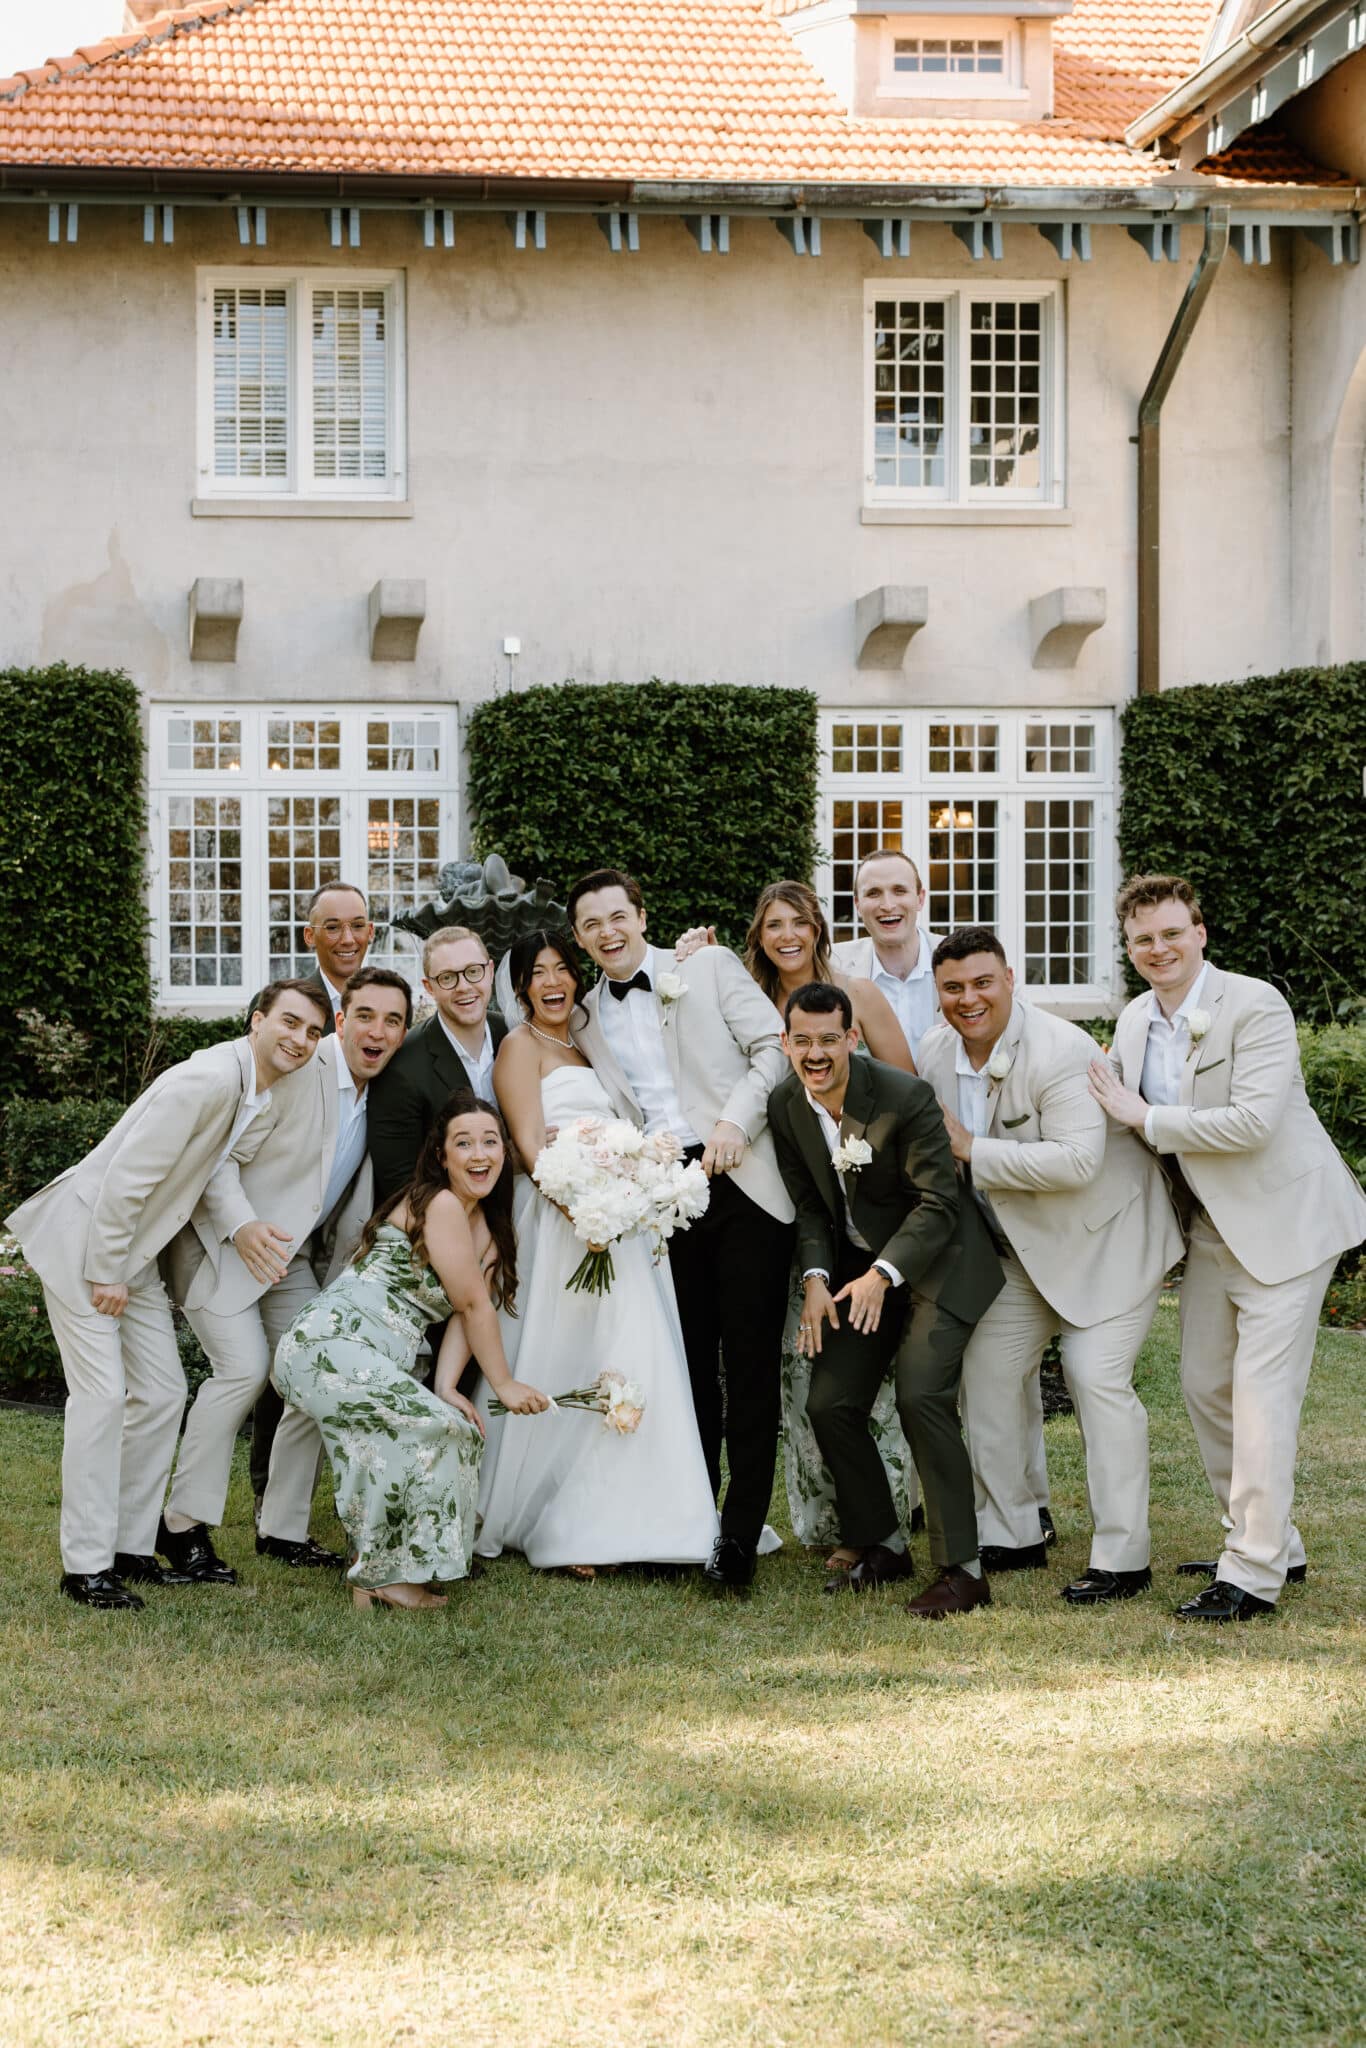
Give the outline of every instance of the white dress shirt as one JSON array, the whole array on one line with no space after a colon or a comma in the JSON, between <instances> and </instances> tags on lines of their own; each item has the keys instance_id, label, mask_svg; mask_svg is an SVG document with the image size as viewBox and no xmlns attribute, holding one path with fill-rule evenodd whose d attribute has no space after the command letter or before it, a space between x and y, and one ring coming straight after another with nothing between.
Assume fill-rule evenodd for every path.
<instances>
[{"instance_id":1,"label":"white dress shirt","mask_svg":"<svg viewBox=\"0 0 1366 2048\"><path fill-rule=\"evenodd\" d=\"M1190 1013L1198 1007L1208 971L1206 963L1179 1007L1170 1019L1163 1013L1156 991L1151 991L1147 1040L1142 1071L1140 1091L1145 1101L1156 1106L1175 1106L1179 1104L1183 1068L1192 1048L1189 1021ZM1145 1121L1144 1132L1149 1144L1153 1144L1151 1113Z\"/></svg>"},{"instance_id":2,"label":"white dress shirt","mask_svg":"<svg viewBox=\"0 0 1366 2048\"><path fill-rule=\"evenodd\" d=\"M605 976L597 1012L609 1045L627 1080L644 1117L647 1135L668 1130L687 1148L704 1142L687 1122L680 1105L663 1039L664 1022L655 991L660 973L670 971L669 960L648 946L639 968L649 976L651 991L636 988L620 1000L610 992L610 978Z\"/></svg>"},{"instance_id":3,"label":"white dress shirt","mask_svg":"<svg viewBox=\"0 0 1366 2048\"><path fill-rule=\"evenodd\" d=\"M990 1121L991 1079L986 1061L979 1071L973 1068L965 1041L959 1037L955 1053L955 1074L957 1085L958 1120L975 1138L986 1135ZM972 1193L1000 1239L1005 1243L1009 1240L985 1191L973 1186Z\"/></svg>"},{"instance_id":4,"label":"white dress shirt","mask_svg":"<svg viewBox=\"0 0 1366 2048\"><path fill-rule=\"evenodd\" d=\"M921 1039L935 1021L939 1009L937 989L930 965L936 941L922 929L919 933L919 948L916 963L905 979L893 973L881 963L874 940L871 981L886 997L898 1017L914 1060Z\"/></svg>"},{"instance_id":5,"label":"white dress shirt","mask_svg":"<svg viewBox=\"0 0 1366 2048\"><path fill-rule=\"evenodd\" d=\"M253 1060L251 1081L239 1104L230 1134L219 1155L217 1164L221 1165L229 1156L239 1139L258 1114L265 1111L271 1103L271 1093L268 1088L258 1094Z\"/></svg>"},{"instance_id":6,"label":"white dress shirt","mask_svg":"<svg viewBox=\"0 0 1366 2048\"><path fill-rule=\"evenodd\" d=\"M833 1161L840 1142L840 1123L808 1091L804 1091L808 1103L816 1116L817 1124ZM853 1223L851 1207L844 1178L837 1171L835 1177L839 1188L844 1215L846 1235L853 1246L866 1251L872 1249ZM902 1275L891 1261L880 1258L872 1263L885 1274L893 1286L902 1285ZM820 1272L828 1282L830 1275L821 1269L808 1269L803 1278L809 1277L811 1272Z\"/></svg>"},{"instance_id":7,"label":"white dress shirt","mask_svg":"<svg viewBox=\"0 0 1366 2048\"><path fill-rule=\"evenodd\" d=\"M330 1217L341 1202L364 1157L367 1138L367 1094L359 1089L346 1061L343 1057L336 1064L338 1087L338 1121L336 1147L318 1221L321 1225Z\"/></svg>"},{"instance_id":8,"label":"white dress shirt","mask_svg":"<svg viewBox=\"0 0 1366 2048\"><path fill-rule=\"evenodd\" d=\"M483 1100L493 1101L493 1071L495 1052L491 1030L486 1017L484 1029L484 1038L477 1058L472 1058L439 1011L438 1020L450 1044L458 1054L465 1068L473 1092Z\"/></svg>"}]
</instances>

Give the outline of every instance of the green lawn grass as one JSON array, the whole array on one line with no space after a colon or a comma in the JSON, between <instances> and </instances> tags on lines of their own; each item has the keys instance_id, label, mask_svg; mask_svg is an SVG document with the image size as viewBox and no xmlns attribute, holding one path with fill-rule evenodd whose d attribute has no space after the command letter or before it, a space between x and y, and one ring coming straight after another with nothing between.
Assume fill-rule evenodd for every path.
<instances>
[{"instance_id":1,"label":"green lawn grass","mask_svg":"<svg viewBox=\"0 0 1366 2048\"><path fill-rule=\"evenodd\" d=\"M1165 1303L1140 1371L1152 1418L1157 1581L1153 1594L1106 1612L1070 1611L1056 1589L1087 1560L1079 1445L1070 1420L1047 1431L1061 1542L1050 1572L998 1579L992 1609L932 1628L910 1623L893 1595L824 1600L818 1562L788 1549L762 1566L754 1599L718 1602L692 1583L539 1578L509 1559L433 1617L353 1615L335 1578L257 1563L240 1471L221 1544L242 1584L152 1594L142 1615L93 1615L56 1597L59 1422L14 1410L0 1416L5 1473L0 1624L9 1688L4 1717L0 2035L7 2048L447 2048L447 2044L1024 2044L1356 2044L1366 2037L1362 1741L1364 1336L1324 1333L1304 1424L1300 1515L1311 1571L1274 1620L1214 1631L1175 1624L1176 1561L1212 1550L1217 1528L1175 1383L1174 1310Z\"/></svg>"}]
</instances>

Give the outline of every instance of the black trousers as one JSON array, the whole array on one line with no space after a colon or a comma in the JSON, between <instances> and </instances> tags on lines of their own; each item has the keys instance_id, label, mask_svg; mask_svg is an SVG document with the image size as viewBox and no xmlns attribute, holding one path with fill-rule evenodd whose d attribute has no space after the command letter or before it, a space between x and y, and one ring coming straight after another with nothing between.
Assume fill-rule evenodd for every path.
<instances>
[{"instance_id":1,"label":"black trousers","mask_svg":"<svg viewBox=\"0 0 1366 2048\"><path fill-rule=\"evenodd\" d=\"M867 1423L883 1379L893 1369L898 1414L920 1479L932 1560L937 1566L972 1561L978 1552L973 1479L959 1419L958 1400L963 1353L974 1328L932 1302L908 1296L904 1287L887 1292L878 1331L866 1335L849 1327L849 1303L839 1304L840 1329L824 1328L821 1354L814 1361L806 1408L812 1429L834 1483L841 1540L858 1548L881 1542L896 1529L896 1512L886 1474ZM869 1255L848 1244L840 1251L832 1293L869 1268Z\"/></svg>"},{"instance_id":2,"label":"black trousers","mask_svg":"<svg viewBox=\"0 0 1366 2048\"><path fill-rule=\"evenodd\" d=\"M771 1500L780 1420L781 1353L795 1226L778 1222L743 1193L728 1174L712 1178L710 1204L704 1217L670 1239L669 1251L699 1431L714 1494L720 1495L722 1441L729 1464L729 1483L721 1512L721 1532L752 1549L760 1536Z\"/></svg>"}]
</instances>

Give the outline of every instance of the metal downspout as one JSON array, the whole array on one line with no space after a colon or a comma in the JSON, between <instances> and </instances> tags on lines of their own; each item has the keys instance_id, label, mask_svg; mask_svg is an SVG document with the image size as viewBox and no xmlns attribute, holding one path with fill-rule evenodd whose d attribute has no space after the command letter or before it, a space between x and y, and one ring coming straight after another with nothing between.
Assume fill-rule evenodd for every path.
<instances>
[{"instance_id":1,"label":"metal downspout","mask_svg":"<svg viewBox=\"0 0 1366 2048\"><path fill-rule=\"evenodd\" d=\"M1138 633L1138 694L1158 694L1160 687L1161 410L1229 245L1230 220L1228 207L1211 207L1206 214L1204 246L1138 408L1138 547L1137 570Z\"/></svg>"}]
</instances>

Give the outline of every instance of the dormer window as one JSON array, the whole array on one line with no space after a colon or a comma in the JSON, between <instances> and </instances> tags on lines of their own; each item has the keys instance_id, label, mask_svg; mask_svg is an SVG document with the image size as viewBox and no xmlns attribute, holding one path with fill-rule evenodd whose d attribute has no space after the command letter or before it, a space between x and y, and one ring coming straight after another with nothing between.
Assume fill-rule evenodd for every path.
<instances>
[{"instance_id":1,"label":"dormer window","mask_svg":"<svg viewBox=\"0 0 1366 2048\"><path fill-rule=\"evenodd\" d=\"M940 38L896 36L893 41L893 72L918 81L950 76L979 78L1004 77L1006 66L1006 44L1003 38Z\"/></svg>"},{"instance_id":2,"label":"dormer window","mask_svg":"<svg viewBox=\"0 0 1366 2048\"><path fill-rule=\"evenodd\" d=\"M909 102L929 100L963 103L1019 96L1023 84L1021 39L1017 29L997 19L964 22L961 16L952 19L923 17L908 21L904 15L884 23L884 55L878 97Z\"/></svg>"}]
</instances>

